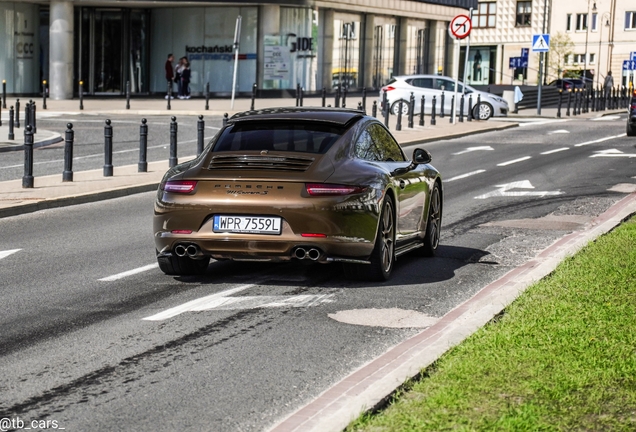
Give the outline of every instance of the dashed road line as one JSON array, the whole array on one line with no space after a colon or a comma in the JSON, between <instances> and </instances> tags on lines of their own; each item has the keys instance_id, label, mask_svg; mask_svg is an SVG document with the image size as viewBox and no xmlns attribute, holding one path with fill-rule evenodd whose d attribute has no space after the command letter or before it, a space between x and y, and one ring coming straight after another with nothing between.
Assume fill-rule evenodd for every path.
<instances>
[{"instance_id":1,"label":"dashed road line","mask_svg":"<svg viewBox=\"0 0 636 432\"><path fill-rule=\"evenodd\" d=\"M115 281L130 276L157 268L158 268L158 263L148 265L144 266L114 275L99 279L99 281Z\"/></svg>"},{"instance_id":2,"label":"dashed road line","mask_svg":"<svg viewBox=\"0 0 636 432\"><path fill-rule=\"evenodd\" d=\"M444 180L445 183L451 182L457 180L465 178L478 174L485 172L487 171L482 169L474 171L464 174L453 177L449 179Z\"/></svg>"},{"instance_id":3,"label":"dashed road line","mask_svg":"<svg viewBox=\"0 0 636 432\"><path fill-rule=\"evenodd\" d=\"M625 137L627 133L621 133L623 134L607 137L602 138L595 140L589 141L582 143L576 144L573 146L578 147L579 147L587 145L599 143L607 141L618 138Z\"/></svg>"},{"instance_id":4,"label":"dashed road line","mask_svg":"<svg viewBox=\"0 0 636 432\"><path fill-rule=\"evenodd\" d=\"M556 153L564 151L569 150L569 147L562 147L564 148L560 148L544 152L540 153L542 155L547 155Z\"/></svg>"},{"instance_id":5,"label":"dashed road line","mask_svg":"<svg viewBox=\"0 0 636 432\"><path fill-rule=\"evenodd\" d=\"M6 258L7 257L21 250L22 249L14 249L12 250L0 251L0 259Z\"/></svg>"},{"instance_id":6,"label":"dashed road line","mask_svg":"<svg viewBox=\"0 0 636 432\"><path fill-rule=\"evenodd\" d=\"M498 164L496 165L501 167L513 164L524 161L532 158L530 157L532 156L526 156L524 157L509 161Z\"/></svg>"}]
</instances>

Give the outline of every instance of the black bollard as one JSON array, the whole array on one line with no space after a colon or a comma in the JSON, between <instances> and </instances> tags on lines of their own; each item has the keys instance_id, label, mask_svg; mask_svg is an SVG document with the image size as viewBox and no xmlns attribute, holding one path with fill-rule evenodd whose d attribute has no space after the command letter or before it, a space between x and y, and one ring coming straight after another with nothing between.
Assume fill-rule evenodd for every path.
<instances>
[{"instance_id":1,"label":"black bollard","mask_svg":"<svg viewBox=\"0 0 636 432\"><path fill-rule=\"evenodd\" d=\"M590 93L589 88L586 87L584 91L585 104L584 111L586 113L588 113L590 109Z\"/></svg>"},{"instance_id":2,"label":"black bollard","mask_svg":"<svg viewBox=\"0 0 636 432\"><path fill-rule=\"evenodd\" d=\"M148 132L147 119L142 117L140 128L140 134L139 145L140 143L139 151L138 172L147 172L147 140Z\"/></svg>"},{"instance_id":3,"label":"black bollard","mask_svg":"<svg viewBox=\"0 0 636 432\"><path fill-rule=\"evenodd\" d=\"M434 126L435 124L436 126L436 96L433 96L432 103L431 117L430 124Z\"/></svg>"},{"instance_id":4,"label":"black bollard","mask_svg":"<svg viewBox=\"0 0 636 432\"><path fill-rule=\"evenodd\" d=\"M460 103L460 107L459 122L464 122L464 110L465 100L465 96L463 93L461 96Z\"/></svg>"},{"instance_id":5,"label":"black bollard","mask_svg":"<svg viewBox=\"0 0 636 432\"><path fill-rule=\"evenodd\" d=\"M255 108L255 101L257 89L257 85L255 82L252 87L252 92L250 110L252 110L252 112Z\"/></svg>"},{"instance_id":6,"label":"black bollard","mask_svg":"<svg viewBox=\"0 0 636 432\"><path fill-rule=\"evenodd\" d=\"M43 80L43 105L42 107L43 109L47 109L47 103L46 105L47 95L47 81L45 80Z\"/></svg>"},{"instance_id":7,"label":"black bollard","mask_svg":"<svg viewBox=\"0 0 636 432\"><path fill-rule=\"evenodd\" d=\"M377 101L373 101L372 108L372 115L373 117L377 117Z\"/></svg>"},{"instance_id":8,"label":"black bollard","mask_svg":"<svg viewBox=\"0 0 636 432\"><path fill-rule=\"evenodd\" d=\"M34 139L31 126L26 124L25 128L24 139L24 175L22 179L22 188L34 188L33 165L33 145Z\"/></svg>"},{"instance_id":9,"label":"black bollard","mask_svg":"<svg viewBox=\"0 0 636 432\"><path fill-rule=\"evenodd\" d=\"M572 93L570 89L568 89L568 99L567 103L566 116L570 116L570 111L571 103Z\"/></svg>"},{"instance_id":10,"label":"black bollard","mask_svg":"<svg viewBox=\"0 0 636 432\"><path fill-rule=\"evenodd\" d=\"M469 95L468 103L468 107L467 118L470 123L473 119L473 112L472 114L473 107L472 94Z\"/></svg>"},{"instance_id":11,"label":"black bollard","mask_svg":"<svg viewBox=\"0 0 636 432\"><path fill-rule=\"evenodd\" d=\"M84 109L83 102L83 81L79 81L79 100L80 106L79 104L79 109L82 110Z\"/></svg>"},{"instance_id":12,"label":"black bollard","mask_svg":"<svg viewBox=\"0 0 636 432\"><path fill-rule=\"evenodd\" d=\"M16 115L15 122L15 126L16 128L20 128L20 102L19 97L17 100L16 98L15 113L15 117Z\"/></svg>"},{"instance_id":13,"label":"black bollard","mask_svg":"<svg viewBox=\"0 0 636 432\"><path fill-rule=\"evenodd\" d=\"M170 130L170 148L169 167L172 168L178 164L177 151L177 137L178 125L176 121L176 117L171 117Z\"/></svg>"},{"instance_id":14,"label":"black bollard","mask_svg":"<svg viewBox=\"0 0 636 432\"><path fill-rule=\"evenodd\" d=\"M415 100L413 92L412 91L409 100L408 126L407 124L407 127L412 129L414 126L414 112Z\"/></svg>"},{"instance_id":15,"label":"black bollard","mask_svg":"<svg viewBox=\"0 0 636 432\"><path fill-rule=\"evenodd\" d=\"M420 111L419 126L425 126L425 122L424 118L425 112L425 95L422 95L421 98Z\"/></svg>"},{"instance_id":16,"label":"black bollard","mask_svg":"<svg viewBox=\"0 0 636 432\"><path fill-rule=\"evenodd\" d=\"M382 111L384 118L384 123L387 128L389 128L389 116L390 112L389 109L387 95L385 91L383 94Z\"/></svg>"},{"instance_id":17,"label":"black bollard","mask_svg":"<svg viewBox=\"0 0 636 432\"><path fill-rule=\"evenodd\" d=\"M440 101L440 113L439 117L442 118L444 118L445 114L445 92L442 90Z\"/></svg>"},{"instance_id":18,"label":"black bollard","mask_svg":"<svg viewBox=\"0 0 636 432\"><path fill-rule=\"evenodd\" d=\"M340 97L341 87L339 83L336 89L334 105L336 108L340 106Z\"/></svg>"},{"instance_id":19,"label":"black bollard","mask_svg":"<svg viewBox=\"0 0 636 432\"><path fill-rule=\"evenodd\" d=\"M222 121L222 125L225 127L227 125L228 119L228 113L224 113Z\"/></svg>"},{"instance_id":20,"label":"black bollard","mask_svg":"<svg viewBox=\"0 0 636 432\"><path fill-rule=\"evenodd\" d=\"M451 98L451 107L449 115L449 123L453 124L456 113L455 110L455 95L453 94Z\"/></svg>"},{"instance_id":21,"label":"black bollard","mask_svg":"<svg viewBox=\"0 0 636 432\"><path fill-rule=\"evenodd\" d=\"M322 91L322 107L325 107L326 105L326 90L323 86Z\"/></svg>"},{"instance_id":22,"label":"black bollard","mask_svg":"<svg viewBox=\"0 0 636 432\"><path fill-rule=\"evenodd\" d=\"M402 129L402 115L403 105L403 101L404 100L400 99L398 105L397 121L396 126L396 131L401 131Z\"/></svg>"},{"instance_id":23,"label":"black bollard","mask_svg":"<svg viewBox=\"0 0 636 432\"><path fill-rule=\"evenodd\" d=\"M476 110L477 114L476 118L474 117L477 120L481 120L480 115L481 100L481 96L479 93L477 96ZM515 105L516 107L516 104Z\"/></svg>"},{"instance_id":24,"label":"black bollard","mask_svg":"<svg viewBox=\"0 0 636 432\"><path fill-rule=\"evenodd\" d=\"M0 126L2 126L2 119L1 117L2 113L1 102L0 105Z\"/></svg>"},{"instance_id":25,"label":"black bollard","mask_svg":"<svg viewBox=\"0 0 636 432\"><path fill-rule=\"evenodd\" d=\"M113 150L113 141L112 143L113 135L113 128L111 125L111 120L107 119L105 122L104 133L104 139L105 147L104 145L105 158L105 162L103 168L103 176L108 177L113 176L112 154Z\"/></svg>"},{"instance_id":26,"label":"black bollard","mask_svg":"<svg viewBox=\"0 0 636 432\"><path fill-rule=\"evenodd\" d=\"M2 84L2 108L6 109L6 80L3 79Z\"/></svg>"},{"instance_id":27,"label":"black bollard","mask_svg":"<svg viewBox=\"0 0 636 432\"><path fill-rule=\"evenodd\" d=\"M130 94L131 90L130 81L127 81L126 84L126 109L130 109Z\"/></svg>"},{"instance_id":28,"label":"black bollard","mask_svg":"<svg viewBox=\"0 0 636 432\"><path fill-rule=\"evenodd\" d=\"M36 118L36 103L33 101L31 101L31 109L30 116L31 114L30 122L34 134L37 133Z\"/></svg>"},{"instance_id":29,"label":"black bollard","mask_svg":"<svg viewBox=\"0 0 636 432\"><path fill-rule=\"evenodd\" d=\"M167 110L171 110L171 99L173 99L172 93L172 89L173 85L172 86L172 81L171 79L168 83L167 95L166 100L167 98Z\"/></svg>"},{"instance_id":30,"label":"black bollard","mask_svg":"<svg viewBox=\"0 0 636 432\"><path fill-rule=\"evenodd\" d=\"M203 152L204 146L204 133L205 123L202 115L199 115L199 118L197 124L197 156L201 154Z\"/></svg>"},{"instance_id":31,"label":"black bollard","mask_svg":"<svg viewBox=\"0 0 636 432\"><path fill-rule=\"evenodd\" d=\"M12 106L10 107L9 116L9 126L8 139L10 140L14 140L14 107Z\"/></svg>"},{"instance_id":32,"label":"black bollard","mask_svg":"<svg viewBox=\"0 0 636 432\"><path fill-rule=\"evenodd\" d=\"M72 123L67 123L67 129L65 133L64 161L64 169L62 179L63 182L73 182L73 172L72 168L73 154L74 132Z\"/></svg>"},{"instance_id":33,"label":"black bollard","mask_svg":"<svg viewBox=\"0 0 636 432\"><path fill-rule=\"evenodd\" d=\"M345 85L343 90L342 99L342 107L345 108L346 106L346 100L348 89L348 87L349 86Z\"/></svg>"},{"instance_id":34,"label":"black bollard","mask_svg":"<svg viewBox=\"0 0 636 432\"><path fill-rule=\"evenodd\" d=\"M302 86L299 87L300 92L299 103L302 108L303 105L304 91Z\"/></svg>"},{"instance_id":35,"label":"black bollard","mask_svg":"<svg viewBox=\"0 0 636 432\"><path fill-rule=\"evenodd\" d=\"M559 93L558 105L557 112L557 118L561 118L561 114L562 98L562 89L559 89L558 93Z\"/></svg>"},{"instance_id":36,"label":"black bollard","mask_svg":"<svg viewBox=\"0 0 636 432\"><path fill-rule=\"evenodd\" d=\"M573 116L577 116L578 114L577 99L578 93L576 89L574 89L573 102L573 108L572 112Z\"/></svg>"},{"instance_id":37,"label":"black bollard","mask_svg":"<svg viewBox=\"0 0 636 432\"><path fill-rule=\"evenodd\" d=\"M205 92L205 110L209 110L209 82L206 83Z\"/></svg>"},{"instance_id":38,"label":"black bollard","mask_svg":"<svg viewBox=\"0 0 636 432\"><path fill-rule=\"evenodd\" d=\"M362 109L366 114L366 100L367 94L366 87L363 87L362 92Z\"/></svg>"},{"instance_id":39,"label":"black bollard","mask_svg":"<svg viewBox=\"0 0 636 432\"><path fill-rule=\"evenodd\" d=\"M359 111L363 111L362 103L360 100L358 103L357 110Z\"/></svg>"},{"instance_id":40,"label":"black bollard","mask_svg":"<svg viewBox=\"0 0 636 432\"><path fill-rule=\"evenodd\" d=\"M30 105L28 102L25 104L24 111L24 118L23 116L24 122L24 126L26 129L26 126L30 125Z\"/></svg>"},{"instance_id":41,"label":"black bollard","mask_svg":"<svg viewBox=\"0 0 636 432\"><path fill-rule=\"evenodd\" d=\"M295 106L297 107L301 106L299 105L300 97L300 84L297 84L296 89L296 94L295 92L296 99Z\"/></svg>"},{"instance_id":42,"label":"black bollard","mask_svg":"<svg viewBox=\"0 0 636 432\"><path fill-rule=\"evenodd\" d=\"M596 93L594 88L592 87L590 90L591 108L591 109L593 113L596 109Z\"/></svg>"}]
</instances>

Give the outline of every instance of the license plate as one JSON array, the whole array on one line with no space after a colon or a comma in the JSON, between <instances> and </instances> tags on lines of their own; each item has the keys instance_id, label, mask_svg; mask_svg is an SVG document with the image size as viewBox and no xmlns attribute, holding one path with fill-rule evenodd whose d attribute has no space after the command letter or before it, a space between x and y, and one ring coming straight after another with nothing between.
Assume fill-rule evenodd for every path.
<instances>
[{"instance_id":1,"label":"license plate","mask_svg":"<svg viewBox=\"0 0 636 432\"><path fill-rule=\"evenodd\" d=\"M245 233L264 234L281 234L281 217L242 216L214 215L213 232Z\"/></svg>"}]
</instances>

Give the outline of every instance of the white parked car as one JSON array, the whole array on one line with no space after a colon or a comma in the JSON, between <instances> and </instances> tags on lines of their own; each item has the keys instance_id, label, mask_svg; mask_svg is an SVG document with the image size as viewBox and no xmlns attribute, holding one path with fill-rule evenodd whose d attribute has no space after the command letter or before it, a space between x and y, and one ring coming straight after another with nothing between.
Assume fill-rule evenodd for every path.
<instances>
[{"instance_id":1,"label":"white parked car","mask_svg":"<svg viewBox=\"0 0 636 432\"><path fill-rule=\"evenodd\" d=\"M411 92L415 96L414 114L419 114L421 110L421 97L425 95L425 114L431 114L433 97L436 97L436 115L440 114L442 107L442 95L444 95L444 113L450 116L452 99L455 91L455 80L449 77L436 75L407 75L393 77L380 91L380 100L379 104L382 108L383 95L386 93L391 114L397 115L399 108L399 102L402 101L402 115L408 115ZM490 93L477 90L460 82L458 86L458 100L455 106L455 112L459 114L461 94L465 91L464 114L468 114L469 97L472 96L473 112L473 117L482 120L486 120L494 116L507 116L509 109L508 103L502 98ZM480 107L477 106L478 94L480 98Z\"/></svg>"}]
</instances>

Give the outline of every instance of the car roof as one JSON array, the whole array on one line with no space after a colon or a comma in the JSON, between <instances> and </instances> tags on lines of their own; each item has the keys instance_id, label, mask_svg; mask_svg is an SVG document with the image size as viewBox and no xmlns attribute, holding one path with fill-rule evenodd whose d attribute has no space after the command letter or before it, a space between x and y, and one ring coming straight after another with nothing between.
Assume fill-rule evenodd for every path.
<instances>
[{"instance_id":1,"label":"car roof","mask_svg":"<svg viewBox=\"0 0 636 432\"><path fill-rule=\"evenodd\" d=\"M278 108L269 108L258 110L247 111L235 114L228 121L228 123L239 123L257 121L288 121L292 122L301 121L316 121L325 123L329 123L341 126L345 126L356 120L361 119L365 114L361 111L351 109L339 108L303 107L282 107Z\"/></svg>"}]
</instances>

